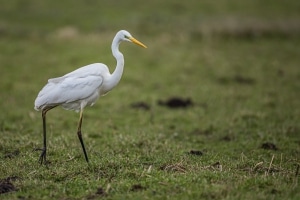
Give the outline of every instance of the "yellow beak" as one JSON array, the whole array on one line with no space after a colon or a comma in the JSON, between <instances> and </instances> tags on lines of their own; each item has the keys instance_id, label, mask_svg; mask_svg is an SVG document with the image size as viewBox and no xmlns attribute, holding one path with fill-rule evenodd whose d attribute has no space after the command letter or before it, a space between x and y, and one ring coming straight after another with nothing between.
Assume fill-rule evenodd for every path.
<instances>
[{"instance_id":1,"label":"yellow beak","mask_svg":"<svg viewBox=\"0 0 300 200\"><path fill-rule=\"evenodd\" d=\"M128 39L130 40L134 43L142 47L146 48L148 47L136 39L132 37Z\"/></svg>"}]
</instances>

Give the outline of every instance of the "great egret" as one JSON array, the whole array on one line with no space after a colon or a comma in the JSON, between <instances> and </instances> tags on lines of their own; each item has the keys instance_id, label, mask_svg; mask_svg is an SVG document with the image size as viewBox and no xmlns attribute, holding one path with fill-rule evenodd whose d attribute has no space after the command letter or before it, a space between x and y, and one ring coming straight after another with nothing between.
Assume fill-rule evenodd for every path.
<instances>
[{"instance_id":1,"label":"great egret","mask_svg":"<svg viewBox=\"0 0 300 200\"><path fill-rule=\"evenodd\" d=\"M60 105L65 109L70 110L80 111L80 115L78 125L77 134L81 144L86 161L89 162L82 137L81 128L84 108L88 105L92 106L100 96L104 95L115 87L120 80L123 72L124 64L124 59L123 55L119 50L119 44L123 41L132 42L142 47L147 48L145 45L136 39L126 30L121 30L116 35L113 40L111 45L112 53L117 62L116 68L111 75L108 68L105 64L100 63L96 63L85 66L60 77L49 79L48 82L39 93L35 101L35 108L37 111L42 110L43 132L43 140L44 146L40 149L42 152L39 159L41 164L46 164L46 154L47 150L46 139L46 113L50 110Z\"/></svg>"}]
</instances>

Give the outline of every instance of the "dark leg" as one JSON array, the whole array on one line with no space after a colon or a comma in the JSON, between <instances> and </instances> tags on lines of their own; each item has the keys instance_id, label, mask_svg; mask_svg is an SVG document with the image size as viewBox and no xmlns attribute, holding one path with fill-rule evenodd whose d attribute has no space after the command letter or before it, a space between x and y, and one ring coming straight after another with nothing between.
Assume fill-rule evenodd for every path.
<instances>
[{"instance_id":1,"label":"dark leg","mask_svg":"<svg viewBox=\"0 0 300 200\"><path fill-rule=\"evenodd\" d=\"M83 115L83 109L81 109L80 113L80 117L78 127L77 134L81 144L84 154L87 164L89 162L87 154L85 148L82 137L81 131L81 127Z\"/></svg>"},{"instance_id":2,"label":"dark leg","mask_svg":"<svg viewBox=\"0 0 300 200\"><path fill-rule=\"evenodd\" d=\"M43 151L42 152L40 156L39 161L42 164L46 164L46 151L47 147L46 142L46 113L53 108L56 107L56 106L52 107L49 107L42 110L42 114L43 126L43 148L41 149L37 149L39 150Z\"/></svg>"}]
</instances>

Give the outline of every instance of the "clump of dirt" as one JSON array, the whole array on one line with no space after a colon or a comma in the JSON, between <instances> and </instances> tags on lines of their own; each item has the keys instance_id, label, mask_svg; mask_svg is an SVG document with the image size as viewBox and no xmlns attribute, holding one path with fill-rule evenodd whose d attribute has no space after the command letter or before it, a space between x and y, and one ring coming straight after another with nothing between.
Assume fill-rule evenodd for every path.
<instances>
[{"instance_id":1,"label":"clump of dirt","mask_svg":"<svg viewBox=\"0 0 300 200\"><path fill-rule=\"evenodd\" d=\"M11 181L14 181L20 178L18 177L14 176L12 177L8 177L4 179L0 179L0 194L16 191L17 191L17 189L13 184Z\"/></svg>"},{"instance_id":2,"label":"clump of dirt","mask_svg":"<svg viewBox=\"0 0 300 200\"><path fill-rule=\"evenodd\" d=\"M107 196L107 192L101 187L97 188L97 191L93 194L87 196L86 199L90 199L88 200L94 199L98 199L100 197L106 197Z\"/></svg>"},{"instance_id":3,"label":"clump of dirt","mask_svg":"<svg viewBox=\"0 0 300 200\"><path fill-rule=\"evenodd\" d=\"M203 152L198 150L192 150L188 153L191 155L202 156L203 154Z\"/></svg>"},{"instance_id":4,"label":"clump of dirt","mask_svg":"<svg viewBox=\"0 0 300 200\"><path fill-rule=\"evenodd\" d=\"M140 184L134 184L133 186L132 184L130 191L139 191L147 189Z\"/></svg>"},{"instance_id":5,"label":"clump of dirt","mask_svg":"<svg viewBox=\"0 0 300 200\"><path fill-rule=\"evenodd\" d=\"M102 187L99 187L97 190L97 192L95 194L102 196L106 196L107 195L105 191Z\"/></svg>"},{"instance_id":6,"label":"clump of dirt","mask_svg":"<svg viewBox=\"0 0 300 200\"><path fill-rule=\"evenodd\" d=\"M151 106L150 108L150 105L144 102L134 102L136 103L132 103L131 106L130 104L131 108L145 110L150 110Z\"/></svg>"},{"instance_id":7,"label":"clump of dirt","mask_svg":"<svg viewBox=\"0 0 300 200\"><path fill-rule=\"evenodd\" d=\"M274 144L270 142L266 142L262 144L261 147L262 148L268 150L278 150L277 146Z\"/></svg>"},{"instance_id":8,"label":"clump of dirt","mask_svg":"<svg viewBox=\"0 0 300 200\"><path fill-rule=\"evenodd\" d=\"M4 156L4 158L13 158L19 155L20 153L20 152L17 148L17 150L10 152L6 152Z\"/></svg>"},{"instance_id":9,"label":"clump of dirt","mask_svg":"<svg viewBox=\"0 0 300 200\"><path fill-rule=\"evenodd\" d=\"M234 138L234 137L230 135L226 135L222 137L221 136L220 140L223 141L229 142L235 139Z\"/></svg>"},{"instance_id":10,"label":"clump of dirt","mask_svg":"<svg viewBox=\"0 0 300 200\"><path fill-rule=\"evenodd\" d=\"M158 105L165 106L172 109L183 108L187 108L194 105L194 104L190 98L186 98L186 99L178 97L172 97L164 101L162 100L158 100Z\"/></svg>"}]
</instances>

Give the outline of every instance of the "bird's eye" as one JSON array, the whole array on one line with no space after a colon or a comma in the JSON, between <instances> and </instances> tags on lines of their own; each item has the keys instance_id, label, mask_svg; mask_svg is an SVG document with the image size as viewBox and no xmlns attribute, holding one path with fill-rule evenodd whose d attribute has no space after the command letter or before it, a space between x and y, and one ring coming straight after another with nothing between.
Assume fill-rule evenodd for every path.
<instances>
[{"instance_id":1,"label":"bird's eye","mask_svg":"<svg viewBox=\"0 0 300 200\"><path fill-rule=\"evenodd\" d=\"M130 38L126 35L123 36L127 39L128 39Z\"/></svg>"}]
</instances>

